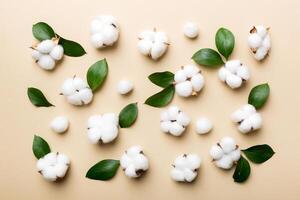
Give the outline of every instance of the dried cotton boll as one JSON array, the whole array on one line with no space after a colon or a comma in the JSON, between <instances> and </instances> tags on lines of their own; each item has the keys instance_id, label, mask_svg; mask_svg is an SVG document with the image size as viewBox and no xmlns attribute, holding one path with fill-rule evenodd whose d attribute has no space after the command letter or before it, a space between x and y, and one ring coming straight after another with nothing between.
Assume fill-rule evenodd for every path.
<instances>
[{"instance_id":1,"label":"dried cotton boll","mask_svg":"<svg viewBox=\"0 0 300 200\"><path fill-rule=\"evenodd\" d=\"M175 90L178 95L184 97L194 96L198 94L202 89L204 87L204 83L205 83L203 75L202 75L200 70L194 65L186 65L176 72L174 76L175 86Z\"/></svg>"},{"instance_id":2,"label":"dried cotton boll","mask_svg":"<svg viewBox=\"0 0 300 200\"><path fill-rule=\"evenodd\" d=\"M223 67L221 67L218 74L219 78L221 81L226 83L229 87L233 89L241 87L243 83L250 79L250 72L247 66L243 64L238 60L229 60L231 61L227 61Z\"/></svg>"},{"instance_id":3,"label":"dried cotton boll","mask_svg":"<svg viewBox=\"0 0 300 200\"><path fill-rule=\"evenodd\" d=\"M152 59L155 60L159 59L162 55L164 55L167 50L169 43L167 35L164 32L158 31L157 32L155 28L152 32L152 30L146 30L140 33L138 39L140 40L139 41L137 46L139 51L144 55L148 56Z\"/></svg>"},{"instance_id":4,"label":"dried cotton boll","mask_svg":"<svg viewBox=\"0 0 300 200\"><path fill-rule=\"evenodd\" d=\"M50 127L54 132L59 133L63 133L67 130L69 126L69 122L67 118L63 116L59 116L55 118L51 121Z\"/></svg>"},{"instance_id":5,"label":"dried cotton boll","mask_svg":"<svg viewBox=\"0 0 300 200\"><path fill-rule=\"evenodd\" d=\"M54 69L55 66L55 62L53 58L49 55L42 55L37 62L37 63L41 68L46 70L50 70Z\"/></svg>"},{"instance_id":6,"label":"dried cotton boll","mask_svg":"<svg viewBox=\"0 0 300 200\"><path fill-rule=\"evenodd\" d=\"M52 153L54 152L50 153L49 153L43 157L38 160L36 166L38 171L46 180L51 181L56 181L57 179L61 179L64 177L68 170L70 164L70 160L69 159L66 155L58 153Z\"/></svg>"},{"instance_id":7,"label":"dried cotton boll","mask_svg":"<svg viewBox=\"0 0 300 200\"><path fill-rule=\"evenodd\" d=\"M224 137L218 143L213 145L210 150L210 152L209 152L213 160L213 161L217 167L228 170L229 169L231 169L234 164L240 159L241 154L237 144L236 143L233 138L229 137Z\"/></svg>"},{"instance_id":8,"label":"dried cotton boll","mask_svg":"<svg viewBox=\"0 0 300 200\"><path fill-rule=\"evenodd\" d=\"M176 106L170 106L169 108L161 113L161 117L160 125L161 131L166 132L164 133L169 133L174 136L179 136L183 133L190 122L190 118Z\"/></svg>"},{"instance_id":9,"label":"dried cotton boll","mask_svg":"<svg viewBox=\"0 0 300 200\"><path fill-rule=\"evenodd\" d=\"M183 28L183 32L186 37L191 38L192 38L192 39L197 37L199 33L199 29L196 23L192 22L188 22L184 24Z\"/></svg>"},{"instance_id":10,"label":"dried cotton boll","mask_svg":"<svg viewBox=\"0 0 300 200\"><path fill-rule=\"evenodd\" d=\"M65 96L66 97L68 102L73 105L80 106L89 104L92 100L93 99L93 95L92 91L89 87L86 82L84 82L81 78L75 77L71 78L69 78L65 80L62 86L61 90L61 94Z\"/></svg>"},{"instance_id":11,"label":"dried cotton boll","mask_svg":"<svg viewBox=\"0 0 300 200\"><path fill-rule=\"evenodd\" d=\"M124 173L125 171L125 175L131 178L135 178L139 177L147 171L149 167L149 163L148 159L143 152L142 148L139 146L133 146L128 149L125 152L121 157L120 162L121 168L122 166Z\"/></svg>"},{"instance_id":12,"label":"dried cotton boll","mask_svg":"<svg viewBox=\"0 0 300 200\"><path fill-rule=\"evenodd\" d=\"M175 160L173 166L172 164L172 169L170 174L172 179L175 181L182 182L191 182L196 178L198 174L198 170L201 164L201 159L198 155L194 154L185 154L178 156Z\"/></svg>"},{"instance_id":13,"label":"dried cotton boll","mask_svg":"<svg viewBox=\"0 0 300 200\"><path fill-rule=\"evenodd\" d=\"M212 122L207 118L203 117L201 118L199 118L196 123L196 132L199 134L205 134L210 132L213 127L213 126Z\"/></svg>"},{"instance_id":14,"label":"dried cotton boll","mask_svg":"<svg viewBox=\"0 0 300 200\"><path fill-rule=\"evenodd\" d=\"M252 26L254 27L250 30L250 34L248 38L248 44L251 50L254 55L254 58L259 61L263 60L268 54L270 50L271 46L271 42L269 32L269 28L265 28L264 26L260 25L258 26Z\"/></svg>"},{"instance_id":15,"label":"dried cotton boll","mask_svg":"<svg viewBox=\"0 0 300 200\"><path fill-rule=\"evenodd\" d=\"M119 93L123 95L124 95L132 91L133 89L133 85L131 81L127 80L121 80L118 84L117 89L118 93Z\"/></svg>"},{"instance_id":16,"label":"dried cotton boll","mask_svg":"<svg viewBox=\"0 0 300 200\"><path fill-rule=\"evenodd\" d=\"M105 113L107 114L99 115L95 115L91 116L88 120L87 126L88 132L88 137L89 141L93 144L100 143L109 143L116 139L118 135L118 115L117 115L113 113Z\"/></svg>"},{"instance_id":17,"label":"dried cotton boll","mask_svg":"<svg viewBox=\"0 0 300 200\"><path fill-rule=\"evenodd\" d=\"M91 23L90 31L91 33L91 41L92 45L96 48L104 48L108 46L113 46L117 41L119 37L119 27L117 22L115 18L111 15L103 15L96 17Z\"/></svg>"}]
</instances>

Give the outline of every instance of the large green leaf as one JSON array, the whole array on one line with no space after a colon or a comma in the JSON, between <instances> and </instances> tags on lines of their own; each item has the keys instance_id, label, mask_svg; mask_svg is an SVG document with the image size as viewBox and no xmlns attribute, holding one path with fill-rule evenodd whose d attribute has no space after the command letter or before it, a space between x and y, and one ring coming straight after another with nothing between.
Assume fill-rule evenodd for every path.
<instances>
[{"instance_id":1,"label":"large green leaf","mask_svg":"<svg viewBox=\"0 0 300 200\"><path fill-rule=\"evenodd\" d=\"M165 106L169 103L170 103L173 98L175 92L175 88L174 85L170 85L158 93L157 93L150 97L145 101L145 104L155 107L161 107Z\"/></svg>"},{"instance_id":2,"label":"large green leaf","mask_svg":"<svg viewBox=\"0 0 300 200\"><path fill-rule=\"evenodd\" d=\"M34 138L33 142L32 147L33 152L36 158L39 159L43 157L47 154L51 152L50 148L48 144L42 137L35 135Z\"/></svg>"},{"instance_id":3,"label":"large green leaf","mask_svg":"<svg viewBox=\"0 0 300 200\"><path fill-rule=\"evenodd\" d=\"M31 87L27 89L27 94L32 104L38 107L46 107L55 106L49 102L44 95L40 90L36 88Z\"/></svg>"},{"instance_id":4,"label":"large green leaf","mask_svg":"<svg viewBox=\"0 0 300 200\"><path fill-rule=\"evenodd\" d=\"M245 154L248 159L255 163L262 163L268 160L273 156L275 152L273 150L269 145L265 144L261 145L256 145L241 151Z\"/></svg>"},{"instance_id":5,"label":"large green leaf","mask_svg":"<svg viewBox=\"0 0 300 200\"><path fill-rule=\"evenodd\" d=\"M251 170L249 162L242 156L241 157L238 162L234 173L233 176L233 178L235 182L239 182L239 183L243 182L247 180L251 172Z\"/></svg>"},{"instance_id":6,"label":"large green leaf","mask_svg":"<svg viewBox=\"0 0 300 200\"><path fill-rule=\"evenodd\" d=\"M90 168L86 174L86 177L90 179L96 180L100 180L105 181L110 179L114 177L120 165L120 164L119 160L106 159L99 162Z\"/></svg>"},{"instance_id":7,"label":"large green leaf","mask_svg":"<svg viewBox=\"0 0 300 200\"><path fill-rule=\"evenodd\" d=\"M138 110L137 103L131 103L122 109L119 115L119 124L121 128L125 128L129 127L136 121L138 114Z\"/></svg>"},{"instance_id":8,"label":"large green leaf","mask_svg":"<svg viewBox=\"0 0 300 200\"><path fill-rule=\"evenodd\" d=\"M39 22L35 24L32 27L32 32L35 38L40 41L48 39L53 39L51 38L55 37L55 33L54 31L47 23L43 22Z\"/></svg>"},{"instance_id":9,"label":"large green leaf","mask_svg":"<svg viewBox=\"0 0 300 200\"><path fill-rule=\"evenodd\" d=\"M201 49L195 53L192 57L192 58L197 64L202 65L208 67L216 67L220 65L224 64L224 63L219 53L212 49L208 48L203 48L205 49Z\"/></svg>"},{"instance_id":10,"label":"large green leaf","mask_svg":"<svg viewBox=\"0 0 300 200\"><path fill-rule=\"evenodd\" d=\"M60 36L59 42L63 47L64 51L64 55L66 55L72 57L79 57L85 54L86 54L86 53L83 47L78 43L74 41L68 40L61 37Z\"/></svg>"},{"instance_id":11,"label":"large green leaf","mask_svg":"<svg viewBox=\"0 0 300 200\"><path fill-rule=\"evenodd\" d=\"M232 32L225 28L220 28L217 32L215 38L215 40L216 46L219 52L228 60L228 58L231 54L234 48L235 43L235 39L233 34L232 33Z\"/></svg>"},{"instance_id":12,"label":"large green leaf","mask_svg":"<svg viewBox=\"0 0 300 200\"><path fill-rule=\"evenodd\" d=\"M172 84L174 81L174 75L173 73L168 71L163 71L165 72L157 72L150 75L148 77L151 82L161 87L165 88Z\"/></svg>"},{"instance_id":13,"label":"large green leaf","mask_svg":"<svg viewBox=\"0 0 300 200\"><path fill-rule=\"evenodd\" d=\"M266 102L269 96L270 90L270 88L268 84L266 83L264 84L258 85L253 88L250 93L248 99L248 103L252 105L257 109L261 108Z\"/></svg>"},{"instance_id":14,"label":"large green leaf","mask_svg":"<svg viewBox=\"0 0 300 200\"><path fill-rule=\"evenodd\" d=\"M108 65L105 58L95 63L88 69L87 76L87 81L91 89L94 91L100 87L103 83L107 76L108 72Z\"/></svg>"}]
</instances>

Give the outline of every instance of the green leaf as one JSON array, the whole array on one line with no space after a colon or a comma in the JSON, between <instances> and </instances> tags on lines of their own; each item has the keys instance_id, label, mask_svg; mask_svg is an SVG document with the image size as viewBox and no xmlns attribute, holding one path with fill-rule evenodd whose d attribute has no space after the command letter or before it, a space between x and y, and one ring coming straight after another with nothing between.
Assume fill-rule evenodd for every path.
<instances>
[{"instance_id":1,"label":"green leaf","mask_svg":"<svg viewBox=\"0 0 300 200\"><path fill-rule=\"evenodd\" d=\"M51 39L56 36L55 32L54 31L47 23L43 22L39 22L35 24L32 27L32 32L35 38L40 41L48 39Z\"/></svg>"},{"instance_id":2,"label":"green leaf","mask_svg":"<svg viewBox=\"0 0 300 200\"><path fill-rule=\"evenodd\" d=\"M192 58L197 64L209 67L215 67L224 64L224 63L219 53L216 51L212 49L208 48L203 48L205 49L201 49L195 53L192 57Z\"/></svg>"},{"instance_id":3,"label":"green leaf","mask_svg":"<svg viewBox=\"0 0 300 200\"><path fill-rule=\"evenodd\" d=\"M120 164L119 160L106 159L99 162L90 168L86 174L86 177L90 179L97 180L101 180L103 181L108 180L114 177L118 169Z\"/></svg>"},{"instance_id":4,"label":"green leaf","mask_svg":"<svg viewBox=\"0 0 300 200\"><path fill-rule=\"evenodd\" d=\"M248 103L252 105L257 109L261 108L266 102L269 96L270 90L269 86L266 82L265 84L258 85L253 88L250 93L248 99Z\"/></svg>"},{"instance_id":5,"label":"green leaf","mask_svg":"<svg viewBox=\"0 0 300 200\"><path fill-rule=\"evenodd\" d=\"M138 115L138 110L137 103L131 103L122 109L119 115L119 124L121 128L127 128L131 126L136 120Z\"/></svg>"},{"instance_id":6,"label":"green leaf","mask_svg":"<svg viewBox=\"0 0 300 200\"><path fill-rule=\"evenodd\" d=\"M152 74L148 76L149 80L156 85L160 86L161 87L165 88L172 84L174 81L174 74L172 72L166 71L164 72L157 72Z\"/></svg>"},{"instance_id":7,"label":"green leaf","mask_svg":"<svg viewBox=\"0 0 300 200\"><path fill-rule=\"evenodd\" d=\"M108 65L105 58L95 63L88 69L87 76L87 81L91 89L94 91L100 87L106 78L108 73Z\"/></svg>"},{"instance_id":8,"label":"green leaf","mask_svg":"<svg viewBox=\"0 0 300 200\"><path fill-rule=\"evenodd\" d=\"M35 135L34 134L34 138L32 148L34 154L37 159L39 159L43 157L47 154L51 152L50 148L48 144L42 137Z\"/></svg>"},{"instance_id":9,"label":"green leaf","mask_svg":"<svg viewBox=\"0 0 300 200\"><path fill-rule=\"evenodd\" d=\"M234 48L235 43L235 39L233 34L232 33L232 32L225 28L220 28L217 32L215 38L215 40L216 46L219 52L228 60L228 58L231 54Z\"/></svg>"},{"instance_id":10,"label":"green leaf","mask_svg":"<svg viewBox=\"0 0 300 200\"><path fill-rule=\"evenodd\" d=\"M248 159L255 163L262 163L268 160L273 156L275 152L273 150L269 145L265 144L261 145L256 145L242 151L246 156Z\"/></svg>"},{"instance_id":11,"label":"green leaf","mask_svg":"<svg viewBox=\"0 0 300 200\"><path fill-rule=\"evenodd\" d=\"M44 95L40 90L36 88L31 87L27 89L27 94L32 104L38 107L46 107L55 106L49 102Z\"/></svg>"},{"instance_id":12,"label":"green leaf","mask_svg":"<svg viewBox=\"0 0 300 200\"><path fill-rule=\"evenodd\" d=\"M72 57L79 57L85 54L86 54L86 53L83 47L78 43L74 41L68 40L61 37L60 36L59 42L63 47L64 51L64 55L66 55Z\"/></svg>"},{"instance_id":13,"label":"green leaf","mask_svg":"<svg viewBox=\"0 0 300 200\"><path fill-rule=\"evenodd\" d=\"M157 93L150 97L145 101L145 104L155 107L161 107L165 106L169 103L170 103L173 98L175 91L174 85L170 85L158 93Z\"/></svg>"},{"instance_id":14,"label":"green leaf","mask_svg":"<svg viewBox=\"0 0 300 200\"><path fill-rule=\"evenodd\" d=\"M234 173L233 176L233 178L235 182L239 182L239 183L243 182L247 180L250 174L251 170L249 162L242 156L241 157L238 162Z\"/></svg>"}]
</instances>

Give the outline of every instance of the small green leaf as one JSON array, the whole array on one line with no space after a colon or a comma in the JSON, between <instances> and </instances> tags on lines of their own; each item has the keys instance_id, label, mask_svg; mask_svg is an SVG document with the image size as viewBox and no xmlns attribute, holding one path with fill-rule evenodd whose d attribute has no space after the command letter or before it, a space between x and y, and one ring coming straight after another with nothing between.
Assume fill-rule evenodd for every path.
<instances>
[{"instance_id":1,"label":"small green leaf","mask_svg":"<svg viewBox=\"0 0 300 200\"><path fill-rule=\"evenodd\" d=\"M55 106L49 102L44 95L40 90L36 88L31 87L27 89L27 94L32 104L38 107L46 107Z\"/></svg>"},{"instance_id":2,"label":"small green leaf","mask_svg":"<svg viewBox=\"0 0 300 200\"><path fill-rule=\"evenodd\" d=\"M150 97L145 101L145 104L155 107L161 107L165 106L169 103L170 103L173 98L175 92L175 88L174 85L170 85L158 93L157 93Z\"/></svg>"},{"instance_id":3,"label":"small green leaf","mask_svg":"<svg viewBox=\"0 0 300 200\"><path fill-rule=\"evenodd\" d=\"M261 108L266 102L269 96L270 90L270 88L268 84L266 83L264 84L258 85L253 88L252 89L249 95L248 99L248 103L252 105L257 109Z\"/></svg>"},{"instance_id":4,"label":"small green leaf","mask_svg":"<svg viewBox=\"0 0 300 200\"><path fill-rule=\"evenodd\" d=\"M106 159L99 162L90 168L86 174L86 177L90 179L97 180L101 180L103 181L108 180L114 177L118 169L120 164L119 160Z\"/></svg>"},{"instance_id":5,"label":"small green leaf","mask_svg":"<svg viewBox=\"0 0 300 200\"><path fill-rule=\"evenodd\" d=\"M108 65L105 58L95 63L88 69L87 76L87 81L91 89L94 91L100 87L106 78L108 73Z\"/></svg>"},{"instance_id":6,"label":"small green leaf","mask_svg":"<svg viewBox=\"0 0 300 200\"><path fill-rule=\"evenodd\" d=\"M78 57L82 56L86 53L83 47L78 43L74 41L68 40L61 37L60 36L59 42L63 47L64 51L64 55L66 55L72 57Z\"/></svg>"},{"instance_id":7,"label":"small green leaf","mask_svg":"<svg viewBox=\"0 0 300 200\"><path fill-rule=\"evenodd\" d=\"M235 171L233 175L233 178L235 182L239 182L239 183L243 182L247 180L250 174L251 170L249 162L242 156L241 156L237 164Z\"/></svg>"},{"instance_id":8,"label":"small green leaf","mask_svg":"<svg viewBox=\"0 0 300 200\"><path fill-rule=\"evenodd\" d=\"M149 80L156 85L160 86L161 87L165 88L172 84L174 81L174 74L172 72L166 71L164 72L157 72L152 74L148 76Z\"/></svg>"},{"instance_id":9,"label":"small green leaf","mask_svg":"<svg viewBox=\"0 0 300 200\"><path fill-rule=\"evenodd\" d=\"M51 152L50 148L48 144L42 137L35 135L34 138L32 148L34 154L37 159L39 159L43 157L47 154Z\"/></svg>"},{"instance_id":10,"label":"small green leaf","mask_svg":"<svg viewBox=\"0 0 300 200\"><path fill-rule=\"evenodd\" d=\"M32 32L35 38L40 41L48 39L51 39L56 36L55 32L54 31L47 23L43 22L39 22L35 24L32 27Z\"/></svg>"},{"instance_id":11,"label":"small green leaf","mask_svg":"<svg viewBox=\"0 0 300 200\"><path fill-rule=\"evenodd\" d=\"M216 46L219 52L228 60L228 58L231 54L234 48L235 43L235 39L233 34L232 33L232 32L225 28L220 28L217 32L215 38L215 40Z\"/></svg>"},{"instance_id":12,"label":"small green leaf","mask_svg":"<svg viewBox=\"0 0 300 200\"><path fill-rule=\"evenodd\" d=\"M119 115L119 124L121 128L127 128L131 126L136 120L138 115L138 110L137 103L131 103L122 109Z\"/></svg>"},{"instance_id":13,"label":"small green leaf","mask_svg":"<svg viewBox=\"0 0 300 200\"><path fill-rule=\"evenodd\" d=\"M219 53L216 51L212 49L208 48L203 48L205 49L201 49L195 53L192 57L192 58L197 64L209 67L215 67L224 64L224 63Z\"/></svg>"},{"instance_id":14,"label":"small green leaf","mask_svg":"<svg viewBox=\"0 0 300 200\"><path fill-rule=\"evenodd\" d=\"M246 156L248 159L255 163L262 163L268 160L273 156L275 152L273 150L269 145L265 144L261 145L256 145L242 151Z\"/></svg>"}]
</instances>

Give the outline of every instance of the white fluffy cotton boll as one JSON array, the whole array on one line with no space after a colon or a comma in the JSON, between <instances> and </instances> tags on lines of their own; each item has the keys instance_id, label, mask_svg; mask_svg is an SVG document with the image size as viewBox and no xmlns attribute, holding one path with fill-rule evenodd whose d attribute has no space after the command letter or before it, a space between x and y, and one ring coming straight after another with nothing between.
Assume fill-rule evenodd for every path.
<instances>
[{"instance_id":1,"label":"white fluffy cotton boll","mask_svg":"<svg viewBox=\"0 0 300 200\"><path fill-rule=\"evenodd\" d=\"M228 155L224 155L222 158L216 161L215 162L216 166L220 167L218 168L227 169L231 169L233 165L233 161L231 157Z\"/></svg>"},{"instance_id":2,"label":"white fluffy cotton boll","mask_svg":"<svg viewBox=\"0 0 300 200\"><path fill-rule=\"evenodd\" d=\"M53 58L49 55L45 54L46 55L42 55L39 59L37 63L40 67L46 70L50 70L54 69L55 66L55 62Z\"/></svg>"},{"instance_id":3,"label":"white fluffy cotton boll","mask_svg":"<svg viewBox=\"0 0 300 200\"><path fill-rule=\"evenodd\" d=\"M109 15L103 15L96 17L91 23L90 32L91 30L91 41L92 45L96 48L103 48L105 47L114 45L117 41L119 37L119 27L116 20L113 16Z\"/></svg>"},{"instance_id":4,"label":"white fluffy cotton boll","mask_svg":"<svg viewBox=\"0 0 300 200\"><path fill-rule=\"evenodd\" d=\"M36 50L40 52L41 53L46 54L50 53L55 46L56 45L54 41L49 39L48 40L44 40L39 43L36 47Z\"/></svg>"},{"instance_id":5,"label":"white fluffy cotton boll","mask_svg":"<svg viewBox=\"0 0 300 200\"><path fill-rule=\"evenodd\" d=\"M62 46L60 45L56 45L51 51L49 55L55 60L61 60L64 54L64 50Z\"/></svg>"},{"instance_id":6,"label":"white fluffy cotton boll","mask_svg":"<svg viewBox=\"0 0 300 200\"><path fill-rule=\"evenodd\" d=\"M81 78L75 77L71 78L69 78L65 80L61 88L61 94L64 95L69 103L78 106L80 106L88 104L92 101L93 97L93 95L92 91L89 87L86 82L84 82Z\"/></svg>"},{"instance_id":7,"label":"white fluffy cotton boll","mask_svg":"<svg viewBox=\"0 0 300 200\"><path fill-rule=\"evenodd\" d=\"M223 149L224 153L229 153L234 150L235 150L237 145L236 144L233 138L229 137L225 137L221 139L219 145L220 143L221 148Z\"/></svg>"},{"instance_id":8,"label":"white fluffy cotton boll","mask_svg":"<svg viewBox=\"0 0 300 200\"><path fill-rule=\"evenodd\" d=\"M192 22L188 22L184 24L183 28L183 32L186 37L191 38L195 38L197 37L199 33L199 29L196 23Z\"/></svg>"},{"instance_id":9,"label":"white fluffy cotton boll","mask_svg":"<svg viewBox=\"0 0 300 200\"><path fill-rule=\"evenodd\" d=\"M219 160L224 154L222 148L218 145L213 145L210 150L210 154L214 161L215 160Z\"/></svg>"},{"instance_id":10,"label":"white fluffy cotton boll","mask_svg":"<svg viewBox=\"0 0 300 200\"><path fill-rule=\"evenodd\" d=\"M262 38L256 33L252 34L248 37L248 44L250 47L251 48L256 49L254 48L259 48L261 46L262 42Z\"/></svg>"},{"instance_id":11,"label":"white fluffy cotton boll","mask_svg":"<svg viewBox=\"0 0 300 200\"><path fill-rule=\"evenodd\" d=\"M190 122L190 118L176 106L170 106L169 108L161 113L160 122L160 127L161 131L166 132L164 133L169 133L174 136L179 136L183 133Z\"/></svg>"},{"instance_id":12,"label":"white fluffy cotton boll","mask_svg":"<svg viewBox=\"0 0 300 200\"><path fill-rule=\"evenodd\" d=\"M118 84L117 88L118 92L119 93L123 95L127 94L132 91L133 87L133 85L131 81L127 80L121 80Z\"/></svg>"},{"instance_id":13,"label":"white fluffy cotton boll","mask_svg":"<svg viewBox=\"0 0 300 200\"><path fill-rule=\"evenodd\" d=\"M210 132L213 127L213 126L212 122L207 118L203 117L201 118L199 118L196 123L196 132L199 134L205 134Z\"/></svg>"},{"instance_id":14,"label":"white fluffy cotton boll","mask_svg":"<svg viewBox=\"0 0 300 200\"><path fill-rule=\"evenodd\" d=\"M173 166L172 164L171 174L170 172L171 177L174 181L183 182L191 182L197 177L199 166L200 168L201 163L201 159L198 155L194 154L185 154L178 156L175 160Z\"/></svg>"},{"instance_id":15,"label":"white fluffy cotton boll","mask_svg":"<svg viewBox=\"0 0 300 200\"><path fill-rule=\"evenodd\" d=\"M271 47L271 43L270 36L268 32L269 29L261 25L257 26L255 26L250 30L250 34L248 38L248 44L251 50L254 55L254 58L259 61L263 60L268 54Z\"/></svg>"},{"instance_id":16,"label":"white fluffy cotton boll","mask_svg":"<svg viewBox=\"0 0 300 200\"><path fill-rule=\"evenodd\" d=\"M242 80L239 76L232 74L228 74L227 78L226 76L226 81L225 81L230 88L234 89L239 88L242 84Z\"/></svg>"},{"instance_id":17,"label":"white fluffy cotton boll","mask_svg":"<svg viewBox=\"0 0 300 200\"><path fill-rule=\"evenodd\" d=\"M50 127L53 131L57 133L61 133L65 132L68 128L69 127L69 123L68 119L64 116L59 116L55 118L51 121Z\"/></svg>"},{"instance_id":18,"label":"white fluffy cotton boll","mask_svg":"<svg viewBox=\"0 0 300 200\"><path fill-rule=\"evenodd\" d=\"M121 168L122 166L124 173L125 171L125 175L131 178L135 178L139 177L147 171L149 167L149 163L148 159L144 154L142 148L139 146L133 146L128 149L125 152L121 157L120 162Z\"/></svg>"},{"instance_id":19,"label":"white fluffy cotton boll","mask_svg":"<svg viewBox=\"0 0 300 200\"><path fill-rule=\"evenodd\" d=\"M153 31L149 30L144 30L146 31L141 32L138 37L139 41L137 46L139 51L144 55L146 55L153 59L153 60L157 60L162 56L164 55L167 50L169 44L167 35L163 32L154 30Z\"/></svg>"},{"instance_id":20,"label":"white fluffy cotton boll","mask_svg":"<svg viewBox=\"0 0 300 200\"><path fill-rule=\"evenodd\" d=\"M43 54L38 51L34 49L32 49L31 54L32 58L37 61L40 59Z\"/></svg>"},{"instance_id":21,"label":"white fluffy cotton boll","mask_svg":"<svg viewBox=\"0 0 300 200\"><path fill-rule=\"evenodd\" d=\"M183 82L177 83L175 86L176 93L180 96L184 97L188 97L192 95L193 91L193 87L191 82L189 81L185 81Z\"/></svg>"},{"instance_id":22,"label":"white fluffy cotton boll","mask_svg":"<svg viewBox=\"0 0 300 200\"><path fill-rule=\"evenodd\" d=\"M51 181L55 181L60 178L60 179L64 177L68 170L70 164L70 160L69 159L65 154L55 153L51 152L46 155L38 160L36 166L38 171L46 180Z\"/></svg>"}]
</instances>

